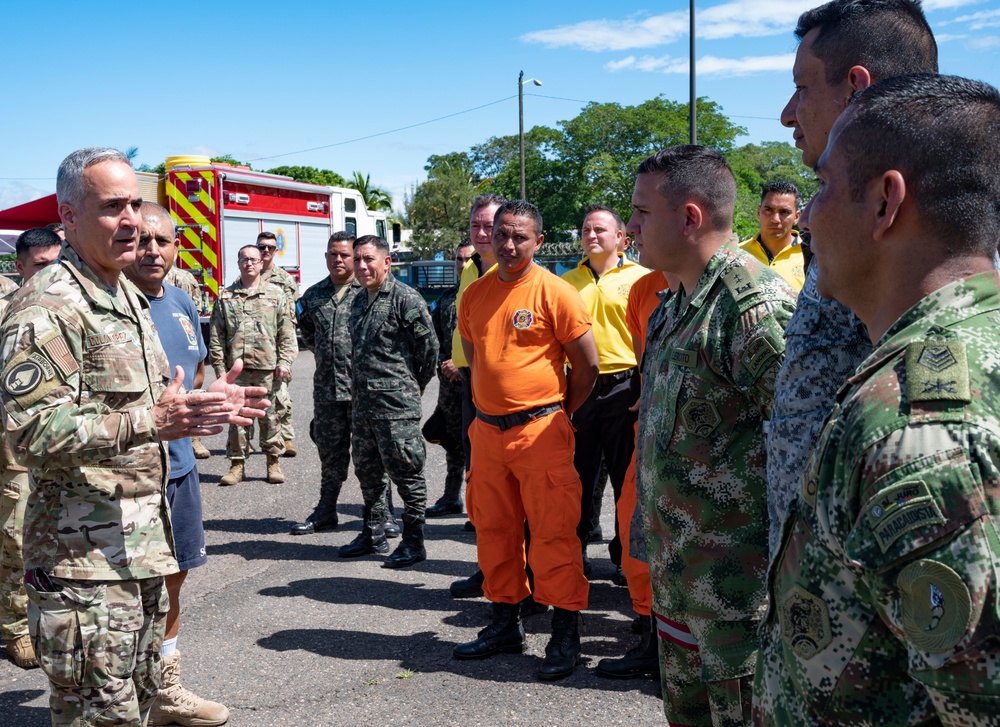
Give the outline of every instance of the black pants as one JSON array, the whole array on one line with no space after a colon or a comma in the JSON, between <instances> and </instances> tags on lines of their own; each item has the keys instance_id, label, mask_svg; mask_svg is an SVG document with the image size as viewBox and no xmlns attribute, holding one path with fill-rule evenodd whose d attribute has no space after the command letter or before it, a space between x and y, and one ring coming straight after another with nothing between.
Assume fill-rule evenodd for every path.
<instances>
[{"instance_id":1,"label":"black pants","mask_svg":"<svg viewBox=\"0 0 1000 727\"><path fill-rule=\"evenodd\" d=\"M582 483L581 517L577 530L582 545L586 543L589 533L600 524L595 521L599 516L594 505L594 494L600 477L602 456L606 463L617 509L626 473L634 452L635 442L634 426L637 419L637 412L628 411L638 398L638 373L621 381L596 386L582 406L572 416L572 422L576 430L576 442L574 463ZM621 565L622 545L616 516L614 537L609 544L609 556L616 566Z\"/></svg>"}]
</instances>

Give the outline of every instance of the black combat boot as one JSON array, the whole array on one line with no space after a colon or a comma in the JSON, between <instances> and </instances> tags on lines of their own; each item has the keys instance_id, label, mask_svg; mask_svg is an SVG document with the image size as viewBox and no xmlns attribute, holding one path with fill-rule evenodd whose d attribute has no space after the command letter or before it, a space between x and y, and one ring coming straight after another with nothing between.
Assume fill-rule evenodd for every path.
<instances>
[{"instance_id":1,"label":"black combat boot","mask_svg":"<svg viewBox=\"0 0 1000 727\"><path fill-rule=\"evenodd\" d=\"M339 520L336 508L340 487L337 486L335 492L332 487L327 491L321 493L321 498L314 510L304 522L295 524L291 528L290 533L294 535L304 535L334 530L339 526Z\"/></svg>"},{"instance_id":2,"label":"black combat boot","mask_svg":"<svg viewBox=\"0 0 1000 727\"><path fill-rule=\"evenodd\" d=\"M404 515L404 531L400 542L393 553L386 560L381 567L394 569L408 567L426 560L426 551L424 545L423 524L411 522L410 516Z\"/></svg>"},{"instance_id":3,"label":"black combat boot","mask_svg":"<svg viewBox=\"0 0 1000 727\"><path fill-rule=\"evenodd\" d=\"M463 504L461 499L453 497L449 498L447 493L434 504L426 509L426 517L442 517L450 515L459 515L463 514Z\"/></svg>"},{"instance_id":4,"label":"black combat boot","mask_svg":"<svg viewBox=\"0 0 1000 727\"><path fill-rule=\"evenodd\" d=\"M473 641L457 645L453 651L454 658L462 660L481 659L500 653L523 653L525 646L525 632L519 614L519 604L493 603L493 619L489 625L478 633L478 637Z\"/></svg>"},{"instance_id":5,"label":"black combat boot","mask_svg":"<svg viewBox=\"0 0 1000 727\"><path fill-rule=\"evenodd\" d=\"M391 485L386 488L386 503L385 512L383 520L383 528L387 538L395 538L400 537L401 532L401 528L394 515L394 507L392 499L392 487Z\"/></svg>"},{"instance_id":6,"label":"black combat boot","mask_svg":"<svg viewBox=\"0 0 1000 727\"><path fill-rule=\"evenodd\" d=\"M484 574L480 568L473 575L467 578L454 581L450 586L449 590L453 598L457 599L481 597L483 594Z\"/></svg>"},{"instance_id":7,"label":"black combat boot","mask_svg":"<svg viewBox=\"0 0 1000 727\"><path fill-rule=\"evenodd\" d=\"M364 523L361 533L350 543L340 548L337 555L342 558L352 558L372 554L385 554L390 550L384 531L381 514L373 514L370 508L366 507L364 517Z\"/></svg>"},{"instance_id":8,"label":"black combat boot","mask_svg":"<svg viewBox=\"0 0 1000 727\"><path fill-rule=\"evenodd\" d=\"M597 676L610 679L633 679L646 678L659 679L659 662L658 646L652 616L640 616L640 622L643 629L639 644L624 654L623 658L613 659L607 658L601 659L595 670Z\"/></svg>"},{"instance_id":9,"label":"black combat boot","mask_svg":"<svg viewBox=\"0 0 1000 727\"><path fill-rule=\"evenodd\" d=\"M581 652L581 645L579 631L579 612L562 609L557 607L554 611L552 622L552 636L545 650L545 657L538 673L538 678L543 681L554 681L569 676L573 672Z\"/></svg>"}]
</instances>

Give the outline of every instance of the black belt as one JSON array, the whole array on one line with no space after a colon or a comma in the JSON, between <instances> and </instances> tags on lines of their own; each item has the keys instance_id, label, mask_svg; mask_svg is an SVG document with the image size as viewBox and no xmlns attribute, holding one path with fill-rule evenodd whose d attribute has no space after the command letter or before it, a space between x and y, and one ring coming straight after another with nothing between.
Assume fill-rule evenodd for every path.
<instances>
[{"instance_id":1,"label":"black belt","mask_svg":"<svg viewBox=\"0 0 1000 727\"><path fill-rule=\"evenodd\" d=\"M477 410L476 415L479 419L487 423L498 427L501 431L505 431L558 411L562 408L561 404L556 403L517 412L502 416L493 416L485 414Z\"/></svg>"},{"instance_id":2,"label":"black belt","mask_svg":"<svg viewBox=\"0 0 1000 727\"><path fill-rule=\"evenodd\" d=\"M595 386L604 386L620 382L631 378L637 370L637 367L633 367L620 372L608 374L599 374L595 383Z\"/></svg>"}]
</instances>

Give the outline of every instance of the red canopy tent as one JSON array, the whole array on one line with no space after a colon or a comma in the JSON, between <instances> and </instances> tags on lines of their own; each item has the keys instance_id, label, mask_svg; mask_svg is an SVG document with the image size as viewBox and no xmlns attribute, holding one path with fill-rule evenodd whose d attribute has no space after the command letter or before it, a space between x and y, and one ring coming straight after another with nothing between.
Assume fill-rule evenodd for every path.
<instances>
[{"instance_id":1,"label":"red canopy tent","mask_svg":"<svg viewBox=\"0 0 1000 727\"><path fill-rule=\"evenodd\" d=\"M59 221L58 207L55 193L5 210L0 211L0 228L16 230L25 230L37 227L43 227L51 223Z\"/></svg>"}]
</instances>

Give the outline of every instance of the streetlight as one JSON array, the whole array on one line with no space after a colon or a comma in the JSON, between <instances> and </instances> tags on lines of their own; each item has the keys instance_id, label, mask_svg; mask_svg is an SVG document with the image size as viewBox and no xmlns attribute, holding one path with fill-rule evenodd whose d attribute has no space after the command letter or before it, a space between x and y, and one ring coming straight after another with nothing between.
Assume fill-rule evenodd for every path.
<instances>
[{"instance_id":1,"label":"streetlight","mask_svg":"<svg viewBox=\"0 0 1000 727\"><path fill-rule=\"evenodd\" d=\"M542 82L534 78L523 80L523 70L519 72L518 88L519 110L519 138L520 160L520 196L522 200L526 198L525 169L524 136L523 109L523 86L531 82L536 86L542 86Z\"/></svg>"}]
</instances>

